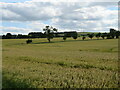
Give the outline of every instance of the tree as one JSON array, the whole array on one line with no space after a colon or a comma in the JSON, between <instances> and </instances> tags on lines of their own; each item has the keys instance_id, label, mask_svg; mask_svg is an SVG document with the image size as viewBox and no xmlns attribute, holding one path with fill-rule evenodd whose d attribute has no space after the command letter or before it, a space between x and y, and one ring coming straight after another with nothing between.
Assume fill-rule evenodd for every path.
<instances>
[{"instance_id":1,"label":"tree","mask_svg":"<svg viewBox=\"0 0 120 90\"><path fill-rule=\"evenodd\" d=\"M22 38L22 34L19 34L18 33L17 38L21 39Z\"/></svg>"},{"instance_id":2,"label":"tree","mask_svg":"<svg viewBox=\"0 0 120 90\"><path fill-rule=\"evenodd\" d=\"M104 40L106 36L107 38L107 33L105 32L106 33L102 33L101 36Z\"/></svg>"},{"instance_id":3,"label":"tree","mask_svg":"<svg viewBox=\"0 0 120 90\"><path fill-rule=\"evenodd\" d=\"M76 32L72 33L73 40L74 38L76 40L78 36L77 32Z\"/></svg>"},{"instance_id":4,"label":"tree","mask_svg":"<svg viewBox=\"0 0 120 90\"><path fill-rule=\"evenodd\" d=\"M82 40L85 40L86 37L84 36L83 35Z\"/></svg>"},{"instance_id":5,"label":"tree","mask_svg":"<svg viewBox=\"0 0 120 90\"><path fill-rule=\"evenodd\" d=\"M101 35L101 33L97 33L96 36L98 40Z\"/></svg>"},{"instance_id":6,"label":"tree","mask_svg":"<svg viewBox=\"0 0 120 90\"><path fill-rule=\"evenodd\" d=\"M110 32L111 40L112 38L113 40L116 35L114 34L116 34L116 30L111 28L110 27Z\"/></svg>"},{"instance_id":7,"label":"tree","mask_svg":"<svg viewBox=\"0 0 120 90\"><path fill-rule=\"evenodd\" d=\"M3 34L2 39L6 39L6 36L4 35Z\"/></svg>"},{"instance_id":8,"label":"tree","mask_svg":"<svg viewBox=\"0 0 120 90\"><path fill-rule=\"evenodd\" d=\"M54 28L53 27L53 31L56 31L56 33L58 29Z\"/></svg>"},{"instance_id":9,"label":"tree","mask_svg":"<svg viewBox=\"0 0 120 90\"><path fill-rule=\"evenodd\" d=\"M11 33L7 33L6 35L6 39L11 39L12 38L12 34Z\"/></svg>"},{"instance_id":10,"label":"tree","mask_svg":"<svg viewBox=\"0 0 120 90\"><path fill-rule=\"evenodd\" d=\"M50 42L50 39L53 39L54 35L54 31L58 32L57 31L57 29L52 27L53 26L49 27L51 26L47 26L42 30L45 31L45 35L46 35L48 41Z\"/></svg>"},{"instance_id":11,"label":"tree","mask_svg":"<svg viewBox=\"0 0 120 90\"><path fill-rule=\"evenodd\" d=\"M88 37L92 39L94 37L94 33L90 34L88 34Z\"/></svg>"},{"instance_id":12,"label":"tree","mask_svg":"<svg viewBox=\"0 0 120 90\"><path fill-rule=\"evenodd\" d=\"M75 36L72 38L76 40L77 38L77 36Z\"/></svg>"},{"instance_id":13,"label":"tree","mask_svg":"<svg viewBox=\"0 0 120 90\"><path fill-rule=\"evenodd\" d=\"M104 39L105 39L105 35L103 34L100 36Z\"/></svg>"},{"instance_id":14,"label":"tree","mask_svg":"<svg viewBox=\"0 0 120 90\"><path fill-rule=\"evenodd\" d=\"M107 39L113 39L113 36L109 33L107 33Z\"/></svg>"},{"instance_id":15,"label":"tree","mask_svg":"<svg viewBox=\"0 0 120 90\"><path fill-rule=\"evenodd\" d=\"M65 41L67 38L67 33L64 33L63 40Z\"/></svg>"},{"instance_id":16,"label":"tree","mask_svg":"<svg viewBox=\"0 0 120 90\"><path fill-rule=\"evenodd\" d=\"M116 31L116 33L115 34L117 39L118 39L120 35L120 31Z\"/></svg>"}]
</instances>

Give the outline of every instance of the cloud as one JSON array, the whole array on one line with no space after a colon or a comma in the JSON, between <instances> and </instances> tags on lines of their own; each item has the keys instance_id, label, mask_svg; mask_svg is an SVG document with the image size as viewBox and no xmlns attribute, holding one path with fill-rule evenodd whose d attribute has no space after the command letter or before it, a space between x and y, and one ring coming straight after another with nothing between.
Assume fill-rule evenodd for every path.
<instances>
[{"instance_id":1,"label":"cloud","mask_svg":"<svg viewBox=\"0 0 120 90\"><path fill-rule=\"evenodd\" d=\"M30 21L45 20L52 19L56 17L63 18L63 19L65 18L74 17L74 19L78 19L76 18L76 14L80 15L78 16L84 19L81 14L82 13L84 13L88 12L87 17L89 17L89 12L93 12L93 11L96 12L96 11L105 8L100 6L104 6L108 5L107 6L115 5L114 3L109 5L109 3L97 3L99 2L95 3L87 3L83 2L79 3L72 2L68 3L64 2L60 3L54 2L31 2L27 3L28 1L24 3L1 3L2 7L2 11L1 9L0 11L2 14L2 19L4 20L23 21ZM73 12L75 11L73 10L77 11L81 10L81 13ZM90 11L91 9L92 11ZM104 9L103 11L105 11ZM96 15L95 13L94 15ZM98 6L95 6L96 5ZM85 8L82 8L83 7Z\"/></svg>"},{"instance_id":2,"label":"cloud","mask_svg":"<svg viewBox=\"0 0 120 90\"><path fill-rule=\"evenodd\" d=\"M31 29L22 28L12 27L6 27L0 26L1 31L2 29L1 33L3 34L7 33L18 34L18 33L21 34L21 33L26 34L31 31L33 30Z\"/></svg>"},{"instance_id":3,"label":"cloud","mask_svg":"<svg viewBox=\"0 0 120 90\"><path fill-rule=\"evenodd\" d=\"M98 31L101 29L102 31L106 29L109 30L108 27L117 27L117 22L118 22L117 20L118 16L117 12L118 13L116 9L116 11L112 11L105 8L106 7L98 6L94 6L92 7L88 7L90 8L85 7L78 9L74 10L74 12L70 14L69 13L65 13L65 11L63 17L62 15L60 20L60 18L54 19L53 20L53 25L54 23L57 27L61 28L61 25L63 29L66 28L73 30L77 30L81 29L87 31L91 31L95 30L97 31L96 27L97 28L99 28Z\"/></svg>"},{"instance_id":4,"label":"cloud","mask_svg":"<svg viewBox=\"0 0 120 90\"><path fill-rule=\"evenodd\" d=\"M44 27L48 25L49 24L45 24L39 21L33 21L35 22L30 22L32 23L28 24L28 28L29 26L31 28L33 32L43 32L43 28L46 28Z\"/></svg>"},{"instance_id":5,"label":"cloud","mask_svg":"<svg viewBox=\"0 0 120 90\"><path fill-rule=\"evenodd\" d=\"M26 21L30 23L28 25L30 29L24 29L29 31L26 32L33 31L42 31L42 30L45 26L46 25L51 25L54 27L58 28L60 31L65 30L73 30L82 31L80 30L89 31L104 31L109 30L109 27L116 27L117 29L117 21L118 17L117 4L114 0L113 4L112 2L78 2L78 0L74 1L76 2L71 2L67 3L62 0L60 1L62 2L58 2L55 0L51 2L50 2L47 0L44 1L46 2L40 2L40 0L31 0L33 1L28 1L21 3L1 3L2 7L0 10L0 13L2 13L2 20L10 22L11 21L23 22ZM17 29L14 29L13 27L13 29L17 31ZM115 10L112 9L115 8ZM43 23L46 22L48 23ZM93 1L95 0L91 0ZM49 20L49 24L48 22ZM11 28L10 30L12 30Z\"/></svg>"},{"instance_id":6,"label":"cloud","mask_svg":"<svg viewBox=\"0 0 120 90\"><path fill-rule=\"evenodd\" d=\"M30 3L0 3L2 4L2 8L1 12L3 17L1 18L4 20L9 20L28 21L43 20L47 20L52 18L60 14L61 14L58 9L48 5L44 6L44 4Z\"/></svg>"},{"instance_id":7,"label":"cloud","mask_svg":"<svg viewBox=\"0 0 120 90\"><path fill-rule=\"evenodd\" d=\"M32 0L32 2L119 2L119 0L83 0L85 1L81 0L51 0L53 1L49 0Z\"/></svg>"}]
</instances>

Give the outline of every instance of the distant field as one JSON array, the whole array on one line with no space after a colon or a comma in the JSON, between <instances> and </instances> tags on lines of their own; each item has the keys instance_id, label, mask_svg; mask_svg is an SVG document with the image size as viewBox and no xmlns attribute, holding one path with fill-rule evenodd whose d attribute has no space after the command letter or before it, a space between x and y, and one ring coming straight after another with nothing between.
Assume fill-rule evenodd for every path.
<instances>
[{"instance_id":1,"label":"distant field","mask_svg":"<svg viewBox=\"0 0 120 90\"><path fill-rule=\"evenodd\" d=\"M62 38L54 38L51 43L46 43L49 42L45 39L33 39L33 43L29 44L24 43L28 39L5 39L1 42L3 42L2 54L3 53L2 59L3 69L3 88L13 88L11 87L20 88L64 88L70 88L68 87L75 88L117 88L118 86L118 55L118 39L112 39L106 40L108 39L102 40L103 39L97 40L96 39L92 40L88 39L84 41L79 37L76 41L70 38L65 41L62 40Z\"/></svg>"}]
</instances>

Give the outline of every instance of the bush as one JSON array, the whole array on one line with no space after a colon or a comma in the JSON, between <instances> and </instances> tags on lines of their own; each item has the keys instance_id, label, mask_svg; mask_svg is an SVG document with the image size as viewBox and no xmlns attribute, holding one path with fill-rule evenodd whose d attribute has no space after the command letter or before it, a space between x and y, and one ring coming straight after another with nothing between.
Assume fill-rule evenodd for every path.
<instances>
[{"instance_id":1,"label":"bush","mask_svg":"<svg viewBox=\"0 0 120 90\"><path fill-rule=\"evenodd\" d=\"M63 37L64 42L67 38L65 37Z\"/></svg>"},{"instance_id":2,"label":"bush","mask_svg":"<svg viewBox=\"0 0 120 90\"><path fill-rule=\"evenodd\" d=\"M32 42L32 40L27 40L26 43L28 44Z\"/></svg>"}]
</instances>

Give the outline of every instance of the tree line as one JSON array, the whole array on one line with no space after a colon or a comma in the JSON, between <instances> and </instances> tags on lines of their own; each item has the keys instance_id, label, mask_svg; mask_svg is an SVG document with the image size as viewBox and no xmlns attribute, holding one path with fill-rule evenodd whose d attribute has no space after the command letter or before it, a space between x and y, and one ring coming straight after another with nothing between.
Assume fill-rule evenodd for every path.
<instances>
[{"instance_id":1,"label":"tree line","mask_svg":"<svg viewBox=\"0 0 120 90\"><path fill-rule=\"evenodd\" d=\"M27 34L29 35L24 35L20 34L16 35L12 35L11 33L7 33L7 34L2 36L2 39L21 39L28 38L26 39L35 38L47 38L48 42L50 42L52 38L53 39L55 37L62 37L63 39L64 40L65 40L70 37L74 38L72 39L77 39L77 38L82 36L82 39L85 40L87 36L88 37L91 39L93 39L93 37L96 37L98 40L101 36L103 39L110 39L119 38L120 34L120 31L118 31L114 29L111 28L109 33L99 33L101 32L97 33L87 33L89 34L85 33L87 34L82 34L78 35L78 32L74 31L64 32L58 32L58 29L56 28L51 27L53 26L45 26L45 28L43 28L44 33L40 32L31 32ZM33 40L30 41L31 43L32 41ZM28 42L29 43L29 39Z\"/></svg>"}]
</instances>

